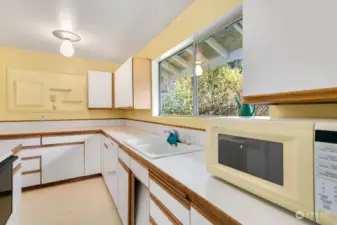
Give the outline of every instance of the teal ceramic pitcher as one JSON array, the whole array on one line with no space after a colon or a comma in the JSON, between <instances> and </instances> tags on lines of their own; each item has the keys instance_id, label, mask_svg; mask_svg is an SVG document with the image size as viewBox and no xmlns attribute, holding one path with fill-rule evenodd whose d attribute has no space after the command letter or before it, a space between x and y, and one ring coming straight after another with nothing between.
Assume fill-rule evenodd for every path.
<instances>
[{"instance_id":1,"label":"teal ceramic pitcher","mask_svg":"<svg viewBox=\"0 0 337 225\"><path fill-rule=\"evenodd\" d=\"M239 116L254 116L256 107L256 105L246 104L241 104L237 96L235 96L235 99L237 103L239 112Z\"/></svg>"}]
</instances>

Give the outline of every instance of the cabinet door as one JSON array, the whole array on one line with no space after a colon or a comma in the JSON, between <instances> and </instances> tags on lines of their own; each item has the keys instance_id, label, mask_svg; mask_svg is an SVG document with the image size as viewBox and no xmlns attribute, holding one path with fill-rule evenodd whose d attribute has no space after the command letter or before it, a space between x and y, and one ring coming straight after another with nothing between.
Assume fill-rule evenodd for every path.
<instances>
[{"instance_id":1,"label":"cabinet door","mask_svg":"<svg viewBox=\"0 0 337 225\"><path fill-rule=\"evenodd\" d=\"M114 90L115 88L115 108L126 108L133 107L133 85L132 58L130 58L116 71L114 75L115 77L115 82L114 80L115 85Z\"/></svg>"},{"instance_id":2,"label":"cabinet door","mask_svg":"<svg viewBox=\"0 0 337 225\"><path fill-rule=\"evenodd\" d=\"M325 1L326 5L319 1L305 1L305 10L303 10L303 6L304 1L244 1L243 11L244 19L244 23L243 27L244 31L243 39L244 53L244 67L243 92L244 96L260 95L265 94L273 94L282 92L297 91L337 87L337 65L335 62L337 32L331 30L331 24L327 22L337 19L337 15L335 12L337 5L337 1ZM312 31L319 27L320 32ZM300 10L301 15L297 14Z\"/></svg>"},{"instance_id":3,"label":"cabinet door","mask_svg":"<svg viewBox=\"0 0 337 225\"><path fill-rule=\"evenodd\" d=\"M101 157L102 151L102 139L100 134L89 134L91 135L86 135L85 142L85 175L89 175L101 173L101 163L102 155Z\"/></svg>"},{"instance_id":4,"label":"cabinet door","mask_svg":"<svg viewBox=\"0 0 337 225\"><path fill-rule=\"evenodd\" d=\"M79 177L84 176L84 144L77 144L75 145L63 146L51 147L44 150L44 154L42 156L42 184L58 181Z\"/></svg>"},{"instance_id":5,"label":"cabinet door","mask_svg":"<svg viewBox=\"0 0 337 225\"><path fill-rule=\"evenodd\" d=\"M88 71L88 108L112 108L112 97L113 93L112 88L112 74L108 72L90 71Z\"/></svg>"},{"instance_id":6,"label":"cabinet door","mask_svg":"<svg viewBox=\"0 0 337 225\"><path fill-rule=\"evenodd\" d=\"M195 209L193 208L195 207L191 207L191 225L212 225L212 223L208 220Z\"/></svg>"},{"instance_id":7,"label":"cabinet door","mask_svg":"<svg viewBox=\"0 0 337 225\"><path fill-rule=\"evenodd\" d=\"M117 169L118 185L118 202L117 206L120 217L122 221L123 225L128 225L129 223L129 216L130 210L129 212L130 196L130 191L129 187L130 183L130 171L123 162L119 161Z\"/></svg>"}]
</instances>

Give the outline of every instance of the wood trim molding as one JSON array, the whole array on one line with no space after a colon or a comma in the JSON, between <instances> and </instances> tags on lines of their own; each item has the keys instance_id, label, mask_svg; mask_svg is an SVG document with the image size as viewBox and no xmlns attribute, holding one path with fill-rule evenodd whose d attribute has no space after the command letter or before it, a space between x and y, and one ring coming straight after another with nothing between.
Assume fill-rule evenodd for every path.
<instances>
[{"instance_id":1,"label":"wood trim molding","mask_svg":"<svg viewBox=\"0 0 337 225\"><path fill-rule=\"evenodd\" d=\"M200 214L204 217L210 222L215 225L224 225L222 224L231 225L239 225L241 224L235 221L226 220L222 220L220 219L212 213L208 211L208 210L203 207L196 204L192 202L191 205L192 209L193 208Z\"/></svg>"},{"instance_id":2,"label":"wood trim molding","mask_svg":"<svg viewBox=\"0 0 337 225\"><path fill-rule=\"evenodd\" d=\"M119 158L118 160L119 164L123 167L123 169L129 173L131 172L131 171L123 161Z\"/></svg>"},{"instance_id":3,"label":"wood trim molding","mask_svg":"<svg viewBox=\"0 0 337 225\"><path fill-rule=\"evenodd\" d=\"M152 217L150 215L149 223L150 221L150 225L158 225Z\"/></svg>"},{"instance_id":4,"label":"wood trim molding","mask_svg":"<svg viewBox=\"0 0 337 225\"><path fill-rule=\"evenodd\" d=\"M14 175L20 170L22 166L21 167L21 163L17 165L16 165L14 169L13 170L13 175Z\"/></svg>"},{"instance_id":5,"label":"wood trim molding","mask_svg":"<svg viewBox=\"0 0 337 225\"><path fill-rule=\"evenodd\" d=\"M18 145L10 151L14 154L12 155L18 155L22 148L22 145L20 144Z\"/></svg>"},{"instance_id":6,"label":"wood trim molding","mask_svg":"<svg viewBox=\"0 0 337 225\"><path fill-rule=\"evenodd\" d=\"M337 102L337 88L322 88L324 89L307 90L287 92L284 92L272 94L255 95L249 96L244 96L244 103L269 103L267 104L276 103L283 103L281 104L288 103L308 103Z\"/></svg>"},{"instance_id":7,"label":"wood trim molding","mask_svg":"<svg viewBox=\"0 0 337 225\"><path fill-rule=\"evenodd\" d=\"M26 146L22 147L22 150L39 149L44 148L48 148L62 146L80 145L84 144L84 142L83 142L72 142L68 143L64 143L50 144L35 146Z\"/></svg>"},{"instance_id":8,"label":"wood trim molding","mask_svg":"<svg viewBox=\"0 0 337 225\"><path fill-rule=\"evenodd\" d=\"M105 143L104 142L104 146L107 150L108 149L108 145Z\"/></svg>"},{"instance_id":9,"label":"wood trim molding","mask_svg":"<svg viewBox=\"0 0 337 225\"><path fill-rule=\"evenodd\" d=\"M130 196L129 194L130 198L130 225L135 225L135 179L136 179L133 173L131 173L130 178L131 176L130 181Z\"/></svg>"},{"instance_id":10,"label":"wood trim molding","mask_svg":"<svg viewBox=\"0 0 337 225\"><path fill-rule=\"evenodd\" d=\"M187 194L176 188L170 184L162 180L152 173L150 173L150 178L155 182L169 194L174 198L182 205L186 208L189 209L190 209L190 202L188 199L188 198Z\"/></svg>"},{"instance_id":11,"label":"wood trim molding","mask_svg":"<svg viewBox=\"0 0 337 225\"><path fill-rule=\"evenodd\" d=\"M22 159L20 160L24 161L28 160L41 159L41 156L32 156L28 157L22 157Z\"/></svg>"},{"instance_id":12,"label":"wood trim molding","mask_svg":"<svg viewBox=\"0 0 337 225\"><path fill-rule=\"evenodd\" d=\"M47 187L52 186L54 186L69 183L85 180L99 177L103 176L100 174L96 174L92 175L86 176L75 178L74 178L66 180L59 181L43 184L42 183L38 185L31 186L22 188L22 191L26 191L38 189Z\"/></svg>"},{"instance_id":13,"label":"wood trim molding","mask_svg":"<svg viewBox=\"0 0 337 225\"><path fill-rule=\"evenodd\" d=\"M39 170L35 170L22 172L22 175L27 175L37 173L41 173L41 169Z\"/></svg>"},{"instance_id":14,"label":"wood trim molding","mask_svg":"<svg viewBox=\"0 0 337 225\"><path fill-rule=\"evenodd\" d=\"M224 224L231 225L242 225L234 219L218 208L211 203L201 197L197 194L191 191L190 190L189 197L191 198L192 204L197 211L201 214L207 219L211 221L212 222L214 221L216 225L218 224L220 225ZM198 211L198 209L202 212L202 213ZM202 214L203 213L206 215Z\"/></svg>"},{"instance_id":15,"label":"wood trim molding","mask_svg":"<svg viewBox=\"0 0 337 225\"><path fill-rule=\"evenodd\" d=\"M167 217L174 225L183 225L165 206L152 194L150 192L150 198L158 207Z\"/></svg>"}]
</instances>

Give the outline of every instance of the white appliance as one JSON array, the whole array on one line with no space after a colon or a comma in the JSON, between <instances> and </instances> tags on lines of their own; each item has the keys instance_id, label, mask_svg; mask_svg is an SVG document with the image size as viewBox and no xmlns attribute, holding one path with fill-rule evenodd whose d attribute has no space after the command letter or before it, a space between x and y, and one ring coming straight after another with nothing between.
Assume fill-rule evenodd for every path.
<instances>
[{"instance_id":1,"label":"white appliance","mask_svg":"<svg viewBox=\"0 0 337 225\"><path fill-rule=\"evenodd\" d=\"M206 155L207 171L247 191L294 212L294 215L302 216L324 225L337 225L337 120L280 119L260 118L235 118L222 118L210 119L207 128L207 146Z\"/></svg>"}]
</instances>

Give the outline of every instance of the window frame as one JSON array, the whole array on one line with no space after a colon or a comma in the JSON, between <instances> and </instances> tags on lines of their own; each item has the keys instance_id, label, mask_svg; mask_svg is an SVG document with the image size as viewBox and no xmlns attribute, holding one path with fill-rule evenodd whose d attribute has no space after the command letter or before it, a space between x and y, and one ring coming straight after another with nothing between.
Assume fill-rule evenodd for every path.
<instances>
[{"instance_id":1,"label":"window frame","mask_svg":"<svg viewBox=\"0 0 337 225\"><path fill-rule=\"evenodd\" d=\"M243 15L241 10L240 13L230 17L230 18L223 21L219 24L217 23L199 34L196 34L192 41L188 41L182 46L178 45L179 47L178 49L172 52L167 56L161 57L158 61L158 77L159 75L158 84L158 98L159 116L206 116L204 115L199 115L198 98L198 77L195 72L196 63L196 58L198 47L198 45L207 39L222 32L234 24L242 20L243 22ZM161 63L185 50L193 45L193 56L192 77L193 81L192 83L193 93L192 99L193 104L192 113L191 115L181 115L173 114L169 115L165 114L162 114L162 108L161 85L161 69L160 67ZM207 116L213 116L212 114Z\"/></svg>"}]
</instances>

